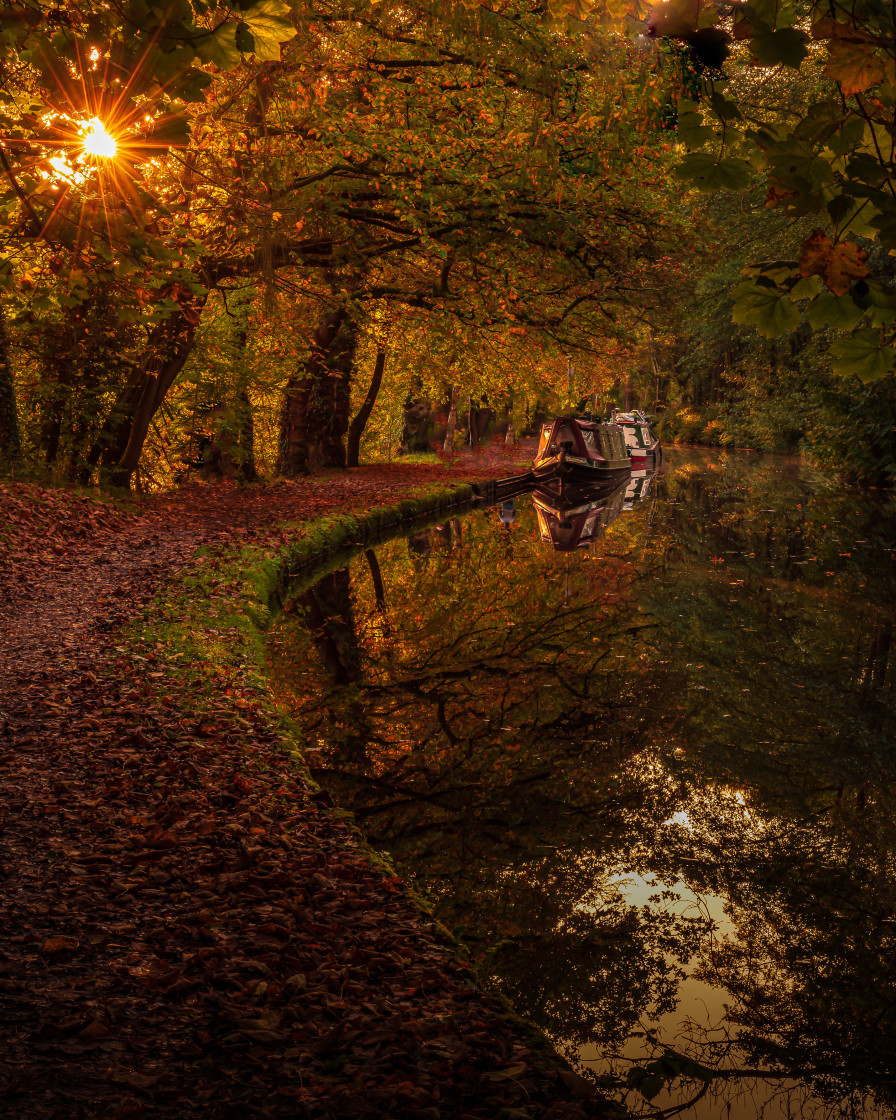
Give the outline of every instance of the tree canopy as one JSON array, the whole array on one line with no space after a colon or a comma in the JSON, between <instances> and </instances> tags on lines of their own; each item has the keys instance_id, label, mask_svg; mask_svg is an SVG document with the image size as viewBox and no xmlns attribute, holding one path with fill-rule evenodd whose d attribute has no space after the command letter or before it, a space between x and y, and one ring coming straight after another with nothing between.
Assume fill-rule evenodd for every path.
<instances>
[{"instance_id":1,"label":"tree canopy","mask_svg":"<svg viewBox=\"0 0 896 1120\"><path fill-rule=\"evenodd\" d=\"M3 250L0 276L7 341L0 448L71 478L117 485L170 483L180 448L207 440L208 416L226 417L241 457L257 444L248 428L259 424L258 453L283 475L344 463L349 422L380 351L392 418L368 411L374 428L392 430L395 402L410 393L446 401L454 390L500 403L505 414L560 405L570 354L582 393L659 406L689 404L702 300L717 276L733 319L722 374L710 379L732 408L763 383L770 352L748 341L760 364L748 373L743 339L789 335L813 385L875 383L894 368L896 207L893 191L894 28L885 5L666 2L651 10L623 0L511 0L397 3L392 0L265 0L78 3L0 2ZM231 375L209 379L199 369L211 338L223 340ZM414 366L414 349L434 359Z\"/></svg>"}]
</instances>

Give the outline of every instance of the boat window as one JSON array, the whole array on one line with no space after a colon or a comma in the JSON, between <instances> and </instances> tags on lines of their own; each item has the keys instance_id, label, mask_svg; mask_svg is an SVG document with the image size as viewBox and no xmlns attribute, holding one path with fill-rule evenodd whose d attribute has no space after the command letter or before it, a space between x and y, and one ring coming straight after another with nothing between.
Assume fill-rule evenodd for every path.
<instances>
[{"instance_id":1,"label":"boat window","mask_svg":"<svg viewBox=\"0 0 896 1120\"><path fill-rule=\"evenodd\" d=\"M539 457L546 451L550 437L551 426L547 426L542 429L542 431L538 448L537 455Z\"/></svg>"}]
</instances>

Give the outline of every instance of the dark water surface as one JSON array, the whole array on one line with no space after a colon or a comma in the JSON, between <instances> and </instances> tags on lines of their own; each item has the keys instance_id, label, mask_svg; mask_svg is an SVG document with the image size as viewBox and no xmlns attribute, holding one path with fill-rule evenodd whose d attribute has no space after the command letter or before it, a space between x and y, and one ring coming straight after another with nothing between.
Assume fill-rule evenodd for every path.
<instances>
[{"instance_id":1,"label":"dark water surface","mask_svg":"<svg viewBox=\"0 0 896 1120\"><path fill-rule=\"evenodd\" d=\"M887 1117L896 1114L896 747L891 639L895 602L896 503L889 493L847 490L788 460L675 451L641 501L615 504L605 532L589 547L561 554L542 541L531 498L517 499L509 529L494 507L382 545L296 592L271 640L272 671L282 698L306 730L315 771L367 833L431 899L440 918L466 941L488 981L547 1032L574 1063L603 1080L603 1092L644 1116L661 1116L699 1096L686 1118Z\"/></svg>"}]
</instances>

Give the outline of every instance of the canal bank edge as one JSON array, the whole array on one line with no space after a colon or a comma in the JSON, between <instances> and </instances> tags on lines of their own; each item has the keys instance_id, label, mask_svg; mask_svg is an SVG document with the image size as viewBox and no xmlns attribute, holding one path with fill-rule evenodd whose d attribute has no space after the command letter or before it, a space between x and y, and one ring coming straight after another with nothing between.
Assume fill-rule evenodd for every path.
<instances>
[{"instance_id":1,"label":"canal bank edge","mask_svg":"<svg viewBox=\"0 0 896 1120\"><path fill-rule=\"evenodd\" d=\"M426 932L436 948L469 973L469 983L490 1006L490 1011L534 1058L531 1069L520 1063L484 1074L489 1086L541 1077L541 1091L533 1095L531 1084L525 1094L535 1108L502 1110L507 1117L627 1117L625 1110L596 1092L596 1086L576 1073L535 1025L516 1015L500 995L482 992L462 945L433 917L425 898L399 880L389 857L372 849L348 812L338 808L307 772L296 725L271 700L265 669L267 630L282 606L287 589L314 579L345 560L346 555L394 529L431 518L474 502L481 492L474 484L446 487L430 488L391 505L281 526L245 546L219 545L198 550L190 567L172 585L160 590L146 608L142 619L123 632L120 652L131 661L135 673L152 666L154 690L164 693L168 707L193 726L228 724L242 737L258 732L279 751L318 813L332 815L346 829L348 840L385 879L396 883L409 908L425 920ZM244 760L248 769L252 766L251 749Z\"/></svg>"}]
</instances>

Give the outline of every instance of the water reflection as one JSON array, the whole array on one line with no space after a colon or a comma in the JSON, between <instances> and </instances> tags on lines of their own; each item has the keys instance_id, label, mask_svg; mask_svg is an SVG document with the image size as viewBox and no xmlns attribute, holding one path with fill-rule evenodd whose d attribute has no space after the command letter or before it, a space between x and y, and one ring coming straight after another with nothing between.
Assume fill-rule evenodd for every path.
<instances>
[{"instance_id":1,"label":"water reflection","mask_svg":"<svg viewBox=\"0 0 896 1120\"><path fill-rule=\"evenodd\" d=\"M700 1096L688 1117L887 1116L893 1115L896 899L894 876L892 627L894 503L845 492L787 462L678 454L643 502L623 492L588 548L557 553L541 544L540 518L529 498L378 546L296 594L272 642L273 679L308 735L316 774L352 809L374 845L390 849L407 876L428 892L439 916L462 935L493 983L632 1110L655 1117Z\"/></svg>"}]
</instances>

